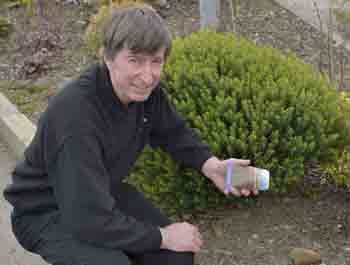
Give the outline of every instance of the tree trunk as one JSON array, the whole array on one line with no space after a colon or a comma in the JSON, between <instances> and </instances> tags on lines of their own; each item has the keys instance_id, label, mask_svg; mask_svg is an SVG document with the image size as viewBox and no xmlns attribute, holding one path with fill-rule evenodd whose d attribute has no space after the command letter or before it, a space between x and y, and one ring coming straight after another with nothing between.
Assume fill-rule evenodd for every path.
<instances>
[{"instance_id":1,"label":"tree trunk","mask_svg":"<svg viewBox=\"0 0 350 265\"><path fill-rule=\"evenodd\" d=\"M334 30L333 15L333 9L332 5L329 9L329 18L328 37L328 53L329 61L328 68L329 80L332 82L334 79L334 69L333 65L334 61L333 48L333 34Z\"/></svg>"},{"instance_id":2,"label":"tree trunk","mask_svg":"<svg viewBox=\"0 0 350 265\"><path fill-rule=\"evenodd\" d=\"M219 16L220 4L220 0L200 0L200 19L201 29L208 28L210 28L214 30L217 30L219 25Z\"/></svg>"},{"instance_id":3,"label":"tree trunk","mask_svg":"<svg viewBox=\"0 0 350 265\"><path fill-rule=\"evenodd\" d=\"M318 7L317 2L314 0L313 3L317 17L317 18L319 22L319 31L322 32L323 32L323 25L321 17L319 8ZM318 69L320 73L323 73L323 58L322 54L323 48L322 42L320 42L319 50L319 54Z\"/></svg>"}]
</instances>

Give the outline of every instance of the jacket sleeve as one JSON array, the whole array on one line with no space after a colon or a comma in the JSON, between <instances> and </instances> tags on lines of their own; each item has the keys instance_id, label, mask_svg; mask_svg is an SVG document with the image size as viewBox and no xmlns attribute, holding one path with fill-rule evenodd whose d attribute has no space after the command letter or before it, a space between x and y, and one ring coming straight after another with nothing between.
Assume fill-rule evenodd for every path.
<instances>
[{"instance_id":1,"label":"jacket sleeve","mask_svg":"<svg viewBox=\"0 0 350 265\"><path fill-rule=\"evenodd\" d=\"M133 217L124 215L116 206L116 202L110 191L110 177L103 163L103 151L102 144L97 135L90 133L86 133L78 136L70 136L66 138L54 156L55 158L50 163L48 173L50 181L54 189L54 194L58 202L59 207L62 213L62 221L65 226L77 239L97 246L118 249L132 253L141 253L146 251L157 250L160 248L161 240L161 235L159 229L150 225L137 221Z\"/></svg>"},{"instance_id":2,"label":"jacket sleeve","mask_svg":"<svg viewBox=\"0 0 350 265\"><path fill-rule=\"evenodd\" d=\"M156 91L156 99L155 120L152 127L151 140L151 147L160 147L171 154L173 158L187 166L200 170L205 161L212 156L208 146L201 142L198 136L191 128L186 127L185 121L176 111L173 105L169 101L166 95L162 89L158 87Z\"/></svg>"}]
</instances>

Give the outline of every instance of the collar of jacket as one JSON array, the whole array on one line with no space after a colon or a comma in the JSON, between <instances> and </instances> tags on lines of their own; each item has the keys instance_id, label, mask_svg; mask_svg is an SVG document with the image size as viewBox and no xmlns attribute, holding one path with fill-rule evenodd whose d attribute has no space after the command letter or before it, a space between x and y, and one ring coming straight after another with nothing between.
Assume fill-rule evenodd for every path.
<instances>
[{"instance_id":1,"label":"collar of jacket","mask_svg":"<svg viewBox=\"0 0 350 265\"><path fill-rule=\"evenodd\" d=\"M104 62L100 62L98 65L97 76L97 84L96 90L97 88L97 93L101 98L103 103L112 113L117 114L126 114L132 109L135 107L136 103L129 103L127 106L123 104L117 95L115 94L111 80L108 68Z\"/></svg>"}]
</instances>

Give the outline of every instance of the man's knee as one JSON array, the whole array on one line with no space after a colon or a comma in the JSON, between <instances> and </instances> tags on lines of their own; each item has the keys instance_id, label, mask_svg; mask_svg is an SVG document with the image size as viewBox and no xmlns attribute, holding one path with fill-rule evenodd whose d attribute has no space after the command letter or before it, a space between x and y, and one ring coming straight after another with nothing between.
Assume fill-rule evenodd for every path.
<instances>
[{"instance_id":1,"label":"man's knee","mask_svg":"<svg viewBox=\"0 0 350 265\"><path fill-rule=\"evenodd\" d=\"M132 264L128 257L121 251L114 250L110 251L106 251L105 253L99 253L99 255L94 256L86 253L88 257L87 259L86 256L78 262L79 265L132 265Z\"/></svg>"},{"instance_id":2,"label":"man's knee","mask_svg":"<svg viewBox=\"0 0 350 265\"><path fill-rule=\"evenodd\" d=\"M58 265L130 265L132 264L127 255L123 251L106 248L97 247L79 242L75 240L60 240L62 241L48 242L40 246L40 247L36 249L35 253L41 255L49 264Z\"/></svg>"},{"instance_id":3,"label":"man's knee","mask_svg":"<svg viewBox=\"0 0 350 265\"><path fill-rule=\"evenodd\" d=\"M193 265L194 263L194 257L193 253L187 252L177 252L166 250L160 250L160 251L148 253L138 256L134 257L132 260L135 264L140 265Z\"/></svg>"},{"instance_id":4,"label":"man's knee","mask_svg":"<svg viewBox=\"0 0 350 265\"><path fill-rule=\"evenodd\" d=\"M168 258L166 263L162 263L165 265L193 265L194 263L194 257L193 253L185 252L173 252Z\"/></svg>"}]
</instances>

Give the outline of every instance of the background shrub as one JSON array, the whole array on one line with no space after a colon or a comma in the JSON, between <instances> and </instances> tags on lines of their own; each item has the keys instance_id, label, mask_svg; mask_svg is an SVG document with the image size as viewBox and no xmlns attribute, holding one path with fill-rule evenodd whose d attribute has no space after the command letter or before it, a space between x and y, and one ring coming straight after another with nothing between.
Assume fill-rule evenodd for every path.
<instances>
[{"instance_id":1,"label":"background shrub","mask_svg":"<svg viewBox=\"0 0 350 265\"><path fill-rule=\"evenodd\" d=\"M326 170L332 178L337 186L346 188L350 188L350 149L339 152L336 155L337 158L335 162L327 164L326 166Z\"/></svg>"},{"instance_id":2,"label":"background shrub","mask_svg":"<svg viewBox=\"0 0 350 265\"><path fill-rule=\"evenodd\" d=\"M325 162L323 166L325 169L333 179L337 186L346 188L350 189L350 149L346 149L344 150L340 150L336 152L336 161ZM341 101L339 104L339 109L343 112L350 118L350 95L345 92L340 93ZM350 119L348 119L349 124L350 123Z\"/></svg>"},{"instance_id":3,"label":"background shrub","mask_svg":"<svg viewBox=\"0 0 350 265\"><path fill-rule=\"evenodd\" d=\"M0 42L2 38L3 39L6 39L10 34L12 29L12 25L10 23L7 19L0 16Z\"/></svg>"},{"instance_id":4,"label":"background shrub","mask_svg":"<svg viewBox=\"0 0 350 265\"><path fill-rule=\"evenodd\" d=\"M342 99L326 81L309 66L300 61L292 54L284 55L277 50L269 47L258 47L251 42L228 33L199 32L182 39L175 40L173 49L164 71L163 80L172 101L176 106L178 111L186 117L189 126L195 129L204 141L209 144L214 154L222 158L232 157L250 159L253 165L269 169L272 175L271 191L285 192L302 180L304 173L304 163L310 160L334 162L337 154L350 143L349 118L343 110ZM135 171L131 175L131 181L135 183L158 203L164 203L178 211L197 210L219 205L227 201L200 173L182 167L160 151L153 151L147 149L139 160Z\"/></svg>"}]
</instances>

